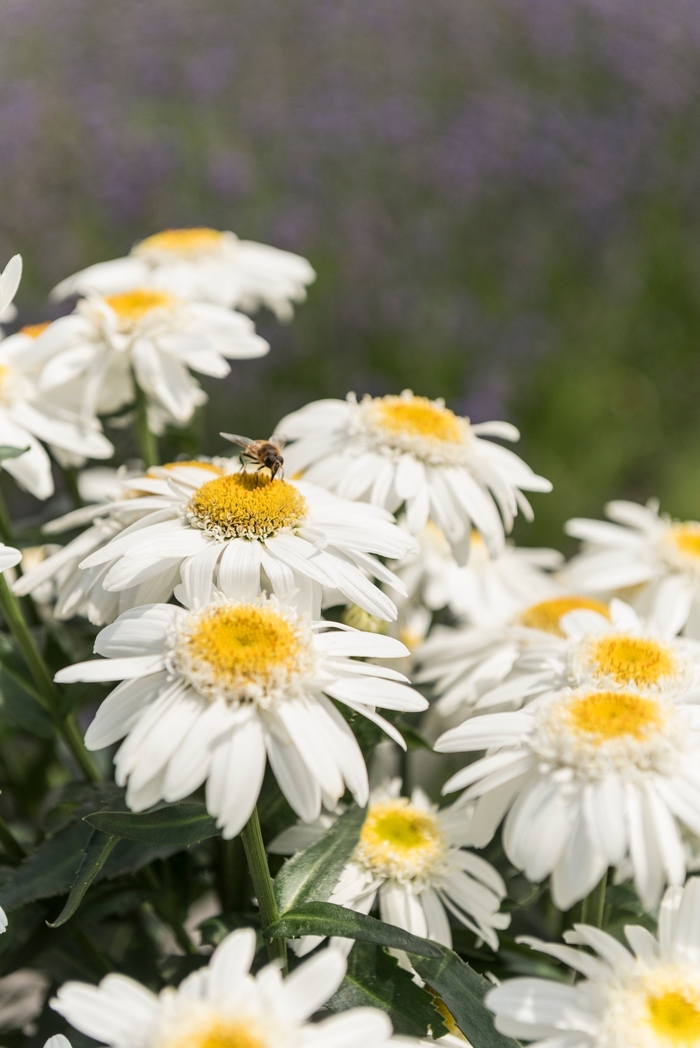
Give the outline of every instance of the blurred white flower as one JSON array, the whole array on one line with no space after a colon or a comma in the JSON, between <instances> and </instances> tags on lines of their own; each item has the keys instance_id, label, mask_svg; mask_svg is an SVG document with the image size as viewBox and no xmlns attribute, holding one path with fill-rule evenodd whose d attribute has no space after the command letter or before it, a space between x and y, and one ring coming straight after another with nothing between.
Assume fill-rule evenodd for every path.
<instances>
[{"instance_id":1,"label":"blurred white flower","mask_svg":"<svg viewBox=\"0 0 700 1048\"><path fill-rule=\"evenodd\" d=\"M263 304L273 310L280 320L289 320L293 314L293 303L304 302L307 286L315 280L315 272L305 259L292 253L251 241L241 241L233 233L200 228L167 229L138 242L127 257L96 264L62 281L52 292L52 298L62 299L71 295L115 294L143 286L160 289L182 298L242 309L250 313Z\"/></svg>"},{"instance_id":2,"label":"blurred white flower","mask_svg":"<svg viewBox=\"0 0 700 1048\"><path fill-rule=\"evenodd\" d=\"M508 927L511 915L499 913L500 903L506 893L504 881L491 864L463 847L468 841L462 811L438 810L419 787L414 789L410 799L401 796L401 779L394 779L372 791L366 817L357 845L328 901L367 914L378 900L381 920L424 938L430 938L451 948L452 938L448 912L497 951L498 941L496 930ZM269 851L280 854L290 853L312 842L309 830L314 829L318 839L330 825L325 816L314 827L300 826L286 831L273 841ZM322 937L309 936L291 944L301 956L322 942ZM333 940L349 949L353 940Z\"/></svg>"},{"instance_id":3,"label":"blurred white flower","mask_svg":"<svg viewBox=\"0 0 700 1048\"><path fill-rule=\"evenodd\" d=\"M22 552L16 548L0 543L0 572L3 572L19 563L22 559ZM0 906L0 932L4 931L7 925L4 912Z\"/></svg>"},{"instance_id":4,"label":"blurred white flower","mask_svg":"<svg viewBox=\"0 0 700 1048\"><path fill-rule=\"evenodd\" d=\"M676 604L678 615L688 620L685 633L700 638L700 522L691 521L679 522L659 513L658 501L650 500L646 506L624 501L614 501L607 504L604 511L613 523L577 518L568 521L565 527L566 533L582 540L584 544L582 552L571 560L563 573L565 583L585 593L614 593L618 591L645 614L660 596L668 605Z\"/></svg>"},{"instance_id":5,"label":"blurred white flower","mask_svg":"<svg viewBox=\"0 0 700 1048\"><path fill-rule=\"evenodd\" d=\"M254 930L246 928L230 933L216 949L207 966L191 974L176 988L167 987L157 996L133 979L117 974L107 975L97 987L79 982L64 983L50 1005L80 1031L109 1048L210 1048L214 1045L239 1045L248 1048L379 1048L391 1040L392 1026L387 1014L377 1009L362 1008L350 1009L317 1023L306 1022L337 991L347 968L340 951L329 949L304 963L284 980L276 965L269 965L254 977L249 972L255 953L256 939Z\"/></svg>"},{"instance_id":6,"label":"blurred white flower","mask_svg":"<svg viewBox=\"0 0 700 1048\"><path fill-rule=\"evenodd\" d=\"M529 518L533 514L522 490L549 492L552 484L537 475L511 451L481 437L490 435L513 441L520 437L515 427L499 421L474 425L445 407L443 401L414 396L409 390L400 396L365 397L358 403L353 393L345 400L316 401L282 419L275 430L279 437L294 442L285 449L285 460L289 472L302 471L307 479L350 499L368 501L394 512L404 505L408 530L418 536L430 520L443 531L460 563L466 561L473 524L496 555L504 547L504 529L510 531L519 507Z\"/></svg>"},{"instance_id":7,"label":"blurred white flower","mask_svg":"<svg viewBox=\"0 0 700 1048\"><path fill-rule=\"evenodd\" d=\"M115 757L117 784L128 785L126 799L132 810L144 810L162 798L171 802L188 796L206 781L206 805L228 839L234 837L248 821L260 792L267 757L282 791L296 813L307 822L318 818L322 803L333 809L348 787L362 807L368 800L368 782L364 758L351 730L328 696L369 718L402 745L400 733L375 712L375 706L418 713L429 705L400 674L354 659L405 655L405 647L392 638L339 628L327 621L312 622L272 599L263 598L254 603L216 602L191 611L172 605L154 604L127 612L99 634L94 649L106 658L69 667L56 674L59 682L123 680L97 711L84 739L89 749L101 749L127 736Z\"/></svg>"},{"instance_id":8,"label":"blurred white flower","mask_svg":"<svg viewBox=\"0 0 700 1048\"><path fill-rule=\"evenodd\" d=\"M43 972L23 967L0 979L0 1031L5 1031L22 1029L37 1019L43 1009L50 983L49 979Z\"/></svg>"},{"instance_id":9,"label":"blurred white flower","mask_svg":"<svg viewBox=\"0 0 700 1048\"><path fill-rule=\"evenodd\" d=\"M700 709L692 693L678 697L661 692L642 694L635 690L596 690L589 685L565 692L547 702L516 712L488 714L473 718L443 734L434 745L439 753L488 751L449 780L443 792L467 788L457 804L477 800L471 825L472 842L479 848L491 839L504 815L503 846L510 861L535 883L551 874L552 899L559 910L566 910L591 891L608 868L630 858L636 888L646 908L654 906L665 883L683 884L687 864L680 829L700 832Z\"/></svg>"},{"instance_id":10,"label":"blurred white flower","mask_svg":"<svg viewBox=\"0 0 700 1048\"><path fill-rule=\"evenodd\" d=\"M484 1002L495 1014L495 1027L505 1035L533 1042L541 1048L692 1048L700 1042L700 881L694 877L683 887L668 888L659 913L657 938L641 925L627 925L624 930L630 950L608 933L584 923L563 934L568 946L525 937L518 940L561 962L584 977L575 983L538 978L518 978L509 980L489 991Z\"/></svg>"}]
</instances>

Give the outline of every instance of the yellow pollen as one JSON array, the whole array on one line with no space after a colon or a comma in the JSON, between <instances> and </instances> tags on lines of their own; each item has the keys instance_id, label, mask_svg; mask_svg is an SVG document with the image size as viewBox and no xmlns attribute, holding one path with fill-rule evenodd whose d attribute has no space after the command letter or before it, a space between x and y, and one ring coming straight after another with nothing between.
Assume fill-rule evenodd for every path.
<instances>
[{"instance_id":1,"label":"yellow pollen","mask_svg":"<svg viewBox=\"0 0 700 1048\"><path fill-rule=\"evenodd\" d=\"M700 1044L700 999L691 1000L687 995L672 989L658 996L647 997L647 1007L649 1015L649 1024L657 1035L664 1039L664 1044L676 1048L694 1048Z\"/></svg>"},{"instance_id":2,"label":"yellow pollen","mask_svg":"<svg viewBox=\"0 0 700 1048\"><path fill-rule=\"evenodd\" d=\"M620 685L630 683L640 687L655 685L665 678L675 675L678 671L677 660L667 646L652 640L630 635L610 635L591 642L591 656L598 676L611 677Z\"/></svg>"},{"instance_id":3,"label":"yellow pollen","mask_svg":"<svg viewBox=\"0 0 700 1048\"><path fill-rule=\"evenodd\" d=\"M638 740L643 738L652 730L659 726L661 718L656 701L632 693L607 691L585 695L573 701L567 711L571 727L578 733L590 736L596 744L612 739L628 736Z\"/></svg>"},{"instance_id":4,"label":"yellow pollen","mask_svg":"<svg viewBox=\"0 0 700 1048\"><path fill-rule=\"evenodd\" d=\"M673 525L670 530L670 537L673 542L681 553L692 558L700 558L700 523L694 522L688 522L680 524Z\"/></svg>"},{"instance_id":5,"label":"yellow pollen","mask_svg":"<svg viewBox=\"0 0 700 1048\"><path fill-rule=\"evenodd\" d=\"M26 325L21 328L19 333L27 336L33 339L37 338L49 327L50 323L49 321L46 322Z\"/></svg>"},{"instance_id":6,"label":"yellow pollen","mask_svg":"<svg viewBox=\"0 0 700 1048\"><path fill-rule=\"evenodd\" d=\"M107 296L103 299L116 314L122 325L130 325L136 323L152 311L172 308L176 301L174 297L164 292L146 288L138 288L128 292Z\"/></svg>"},{"instance_id":7,"label":"yellow pollen","mask_svg":"<svg viewBox=\"0 0 700 1048\"><path fill-rule=\"evenodd\" d=\"M444 838L436 817L430 812L411 806L404 797L371 806L366 817L355 854L358 861L369 867L377 874L394 877L399 876L418 877L428 872L444 855L446 848Z\"/></svg>"},{"instance_id":8,"label":"yellow pollen","mask_svg":"<svg viewBox=\"0 0 700 1048\"><path fill-rule=\"evenodd\" d=\"M278 479L272 480L255 473L240 473L221 477L206 483L196 491L189 502L188 515L193 524L211 532L220 538L243 537L260 539L268 537L285 528L291 528L302 522L306 515L307 507L305 499L293 485Z\"/></svg>"},{"instance_id":9,"label":"yellow pollen","mask_svg":"<svg viewBox=\"0 0 700 1048\"><path fill-rule=\"evenodd\" d=\"M194 255L208 252L219 247L223 235L218 231L205 227L192 227L194 228L167 229L144 239L135 248L136 253L152 251L161 251L183 256Z\"/></svg>"},{"instance_id":10,"label":"yellow pollen","mask_svg":"<svg viewBox=\"0 0 700 1048\"><path fill-rule=\"evenodd\" d=\"M168 1041L166 1048L264 1048L265 1041L250 1022L228 1019L216 1019L199 1028L189 1029L180 1036Z\"/></svg>"},{"instance_id":11,"label":"yellow pollen","mask_svg":"<svg viewBox=\"0 0 700 1048\"><path fill-rule=\"evenodd\" d=\"M384 396L377 404L377 420L380 426L394 436L402 435L425 438L442 443L461 443L462 433L458 418L451 410L441 406L423 397L413 397L409 399L398 396Z\"/></svg>"},{"instance_id":12,"label":"yellow pollen","mask_svg":"<svg viewBox=\"0 0 700 1048\"><path fill-rule=\"evenodd\" d=\"M558 636L564 636L560 623L562 617L568 613L577 610L589 610L597 613L609 620L610 616L608 607L604 602L591 598L575 596L569 596L549 599L533 605L521 612L516 621L520 625L552 634Z\"/></svg>"},{"instance_id":13,"label":"yellow pollen","mask_svg":"<svg viewBox=\"0 0 700 1048\"><path fill-rule=\"evenodd\" d=\"M181 641L181 649L176 652L181 666L187 665L190 676L205 673L204 683L210 683L220 689L239 690L251 685L265 686L281 669L293 673L299 662L301 647L296 630L283 616L270 607L243 604L239 605L215 607L199 619Z\"/></svg>"}]
</instances>

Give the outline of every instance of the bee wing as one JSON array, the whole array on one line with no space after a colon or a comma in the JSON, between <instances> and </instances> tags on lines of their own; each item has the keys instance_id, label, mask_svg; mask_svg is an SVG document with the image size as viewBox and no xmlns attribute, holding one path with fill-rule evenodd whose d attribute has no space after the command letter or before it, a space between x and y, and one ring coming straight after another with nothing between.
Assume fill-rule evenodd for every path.
<instances>
[{"instance_id":1,"label":"bee wing","mask_svg":"<svg viewBox=\"0 0 700 1048\"><path fill-rule=\"evenodd\" d=\"M256 442L248 438L240 435L224 433L223 432L219 435L231 442L244 448L247 448Z\"/></svg>"},{"instance_id":2,"label":"bee wing","mask_svg":"<svg viewBox=\"0 0 700 1048\"><path fill-rule=\"evenodd\" d=\"M287 442L287 438L274 436L269 439L269 443L273 444L281 451L285 446Z\"/></svg>"}]
</instances>

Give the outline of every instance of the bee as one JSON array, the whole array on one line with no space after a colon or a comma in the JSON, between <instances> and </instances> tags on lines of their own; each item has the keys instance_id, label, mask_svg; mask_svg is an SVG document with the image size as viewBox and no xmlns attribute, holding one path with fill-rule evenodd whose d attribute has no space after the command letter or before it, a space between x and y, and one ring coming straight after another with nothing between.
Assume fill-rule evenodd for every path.
<instances>
[{"instance_id":1,"label":"bee","mask_svg":"<svg viewBox=\"0 0 700 1048\"><path fill-rule=\"evenodd\" d=\"M241 435L222 433L220 435L231 442L240 446L244 449L238 456L241 463L241 472L245 472L246 466L249 462L258 464L258 473L265 468L269 469L272 481L279 472L281 480L283 476L283 465L284 461L281 452L284 445L284 440L275 442L271 439L254 441Z\"/></svg>"}]
</instances>

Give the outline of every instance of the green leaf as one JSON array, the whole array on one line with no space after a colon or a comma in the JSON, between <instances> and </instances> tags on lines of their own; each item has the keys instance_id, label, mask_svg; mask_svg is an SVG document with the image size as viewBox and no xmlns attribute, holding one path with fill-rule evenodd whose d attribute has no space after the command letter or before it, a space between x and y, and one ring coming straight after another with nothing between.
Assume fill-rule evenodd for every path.
<instances>
[{"instance_id":1,"label":"green leaf","mask_svg":"<svg viewBox=\"0 0 700 1048\"><path fill-rule=\"evenodd\" d=\"M265 931L265 938L281 937L295 938L307 935L338 936L361 940L437 959L442 958L442 948L437 944L423 939L376 919L328 902L309 902L288 911Z\"/></svg>"},{"instance_id":2,"label":"green leaf","mask_svg":"<svg viewBox=\"0 0 700 1048\"><path fill-rule=\"evenodd\" d=\"M279 872L274 882L274 888L280 913L282 914L307 902L316 901L326 901L332 892L357 843L366 814L365 810L353 806L324 833L322 837L288 860Z\"/></svg>"},{"instance_id":3,"label":"green leaf","mask_svg":"<svg viewBox=\"0 0 700 1048\"><path fill-rule=\"evenodd\" d=\"M166 859L179 850L177 846L167 845L156 845L145 842L125 840L120 840L97 877L95 881L110 880L125 874L136 872L157 859Z\"/></svg>"},{"instance_id":4,"label":"green leaf","mask_svg":"<svg viewBox=\"0 0 700 1048\"><path fill-rule=\"evenodd\" d=\"M325 1005L334 1013L357 1007L376 1007L386 1012L391 1018L395 1033L416 1037L426 1037L430 1032L435 1040L448 1032L430 994L417 986L409 972L399 967L397 960L376 945L357 941L349 955L347 972L340 987Z\"/></svg>"},{"instance_id":5,"label":"green leaf","mask_svg":"<svg viewBox=\"0 0 700 1048\"><path fill-rule=\"evenodd\" d=\"M219 834L214 820L207 812L204 803L184 802L166 806L147 813L134 813L126 811L109 811L95 812L85 816L84 821L94 828L111 835L145 843L185 848Z\"/></svg>"},{"instance_id":6,"label":"green leaf","mask_svg":"<svg viewBox=\"0 0 700 1048\"><path fill-rule=\"evenodd\" d=\"M84 854L84 858L72 887L68 898L58 918L53 922L48 922L50 927L56 928L67 922L76 911L89 887L101 870L118 841L118 837L106 835L95 831L89 841Z\"/></svg>"},{"instance_id":7,"label":"green leaf","mask_svg":"<svg viewBox=\"0 0 700 1048\"><path fill-rule=\"evenodd\" d=\"M25 687L21 670L17 672L8 659L0 668L0 708L4 722L42 738L51 738L56 731L50 716L33 695L29 683Z\"/></svg>"},{"instance_id":8,"label":"green leaf","mask_svg":"<svg viewBox=\"0 0 700 1048\"><path fill-rule=\"evenodd\" d=\"M4 461L4 460L18 457L28 451L29 447L20 448L4 445L0 445L0 462Z\"/></svg>"},{"instance_id":9,"label":"green leaf","mask_svg":"<svg viewBox=\"0 0 700 1048\"><path fill-rule=\"evenodd\" d=\"M81 822L76 822L43 844L20 866L12 879L0 892L0 906L9 912L26 903L53 896L67 893L73 884L83 859L84 851L93 832L92 828Z\"/></svg>"},{"instance_id":10,"label":"green leaf","mask_svg":"<svg viewBox=\"0 0 700 1048\"><path fill-rule=\"evenodd\" d=\"M498 1032L495 1028L492 1014L483 1003L483 999L492 984L476 972L455 953L447 948L440 946L441 958L436 958L409 952L411 962L415 970L442 1000L453 1016L459 1028L471 1043L482 1048L518 1048L518 1042Z\"/></svg>"}]
</instances>

